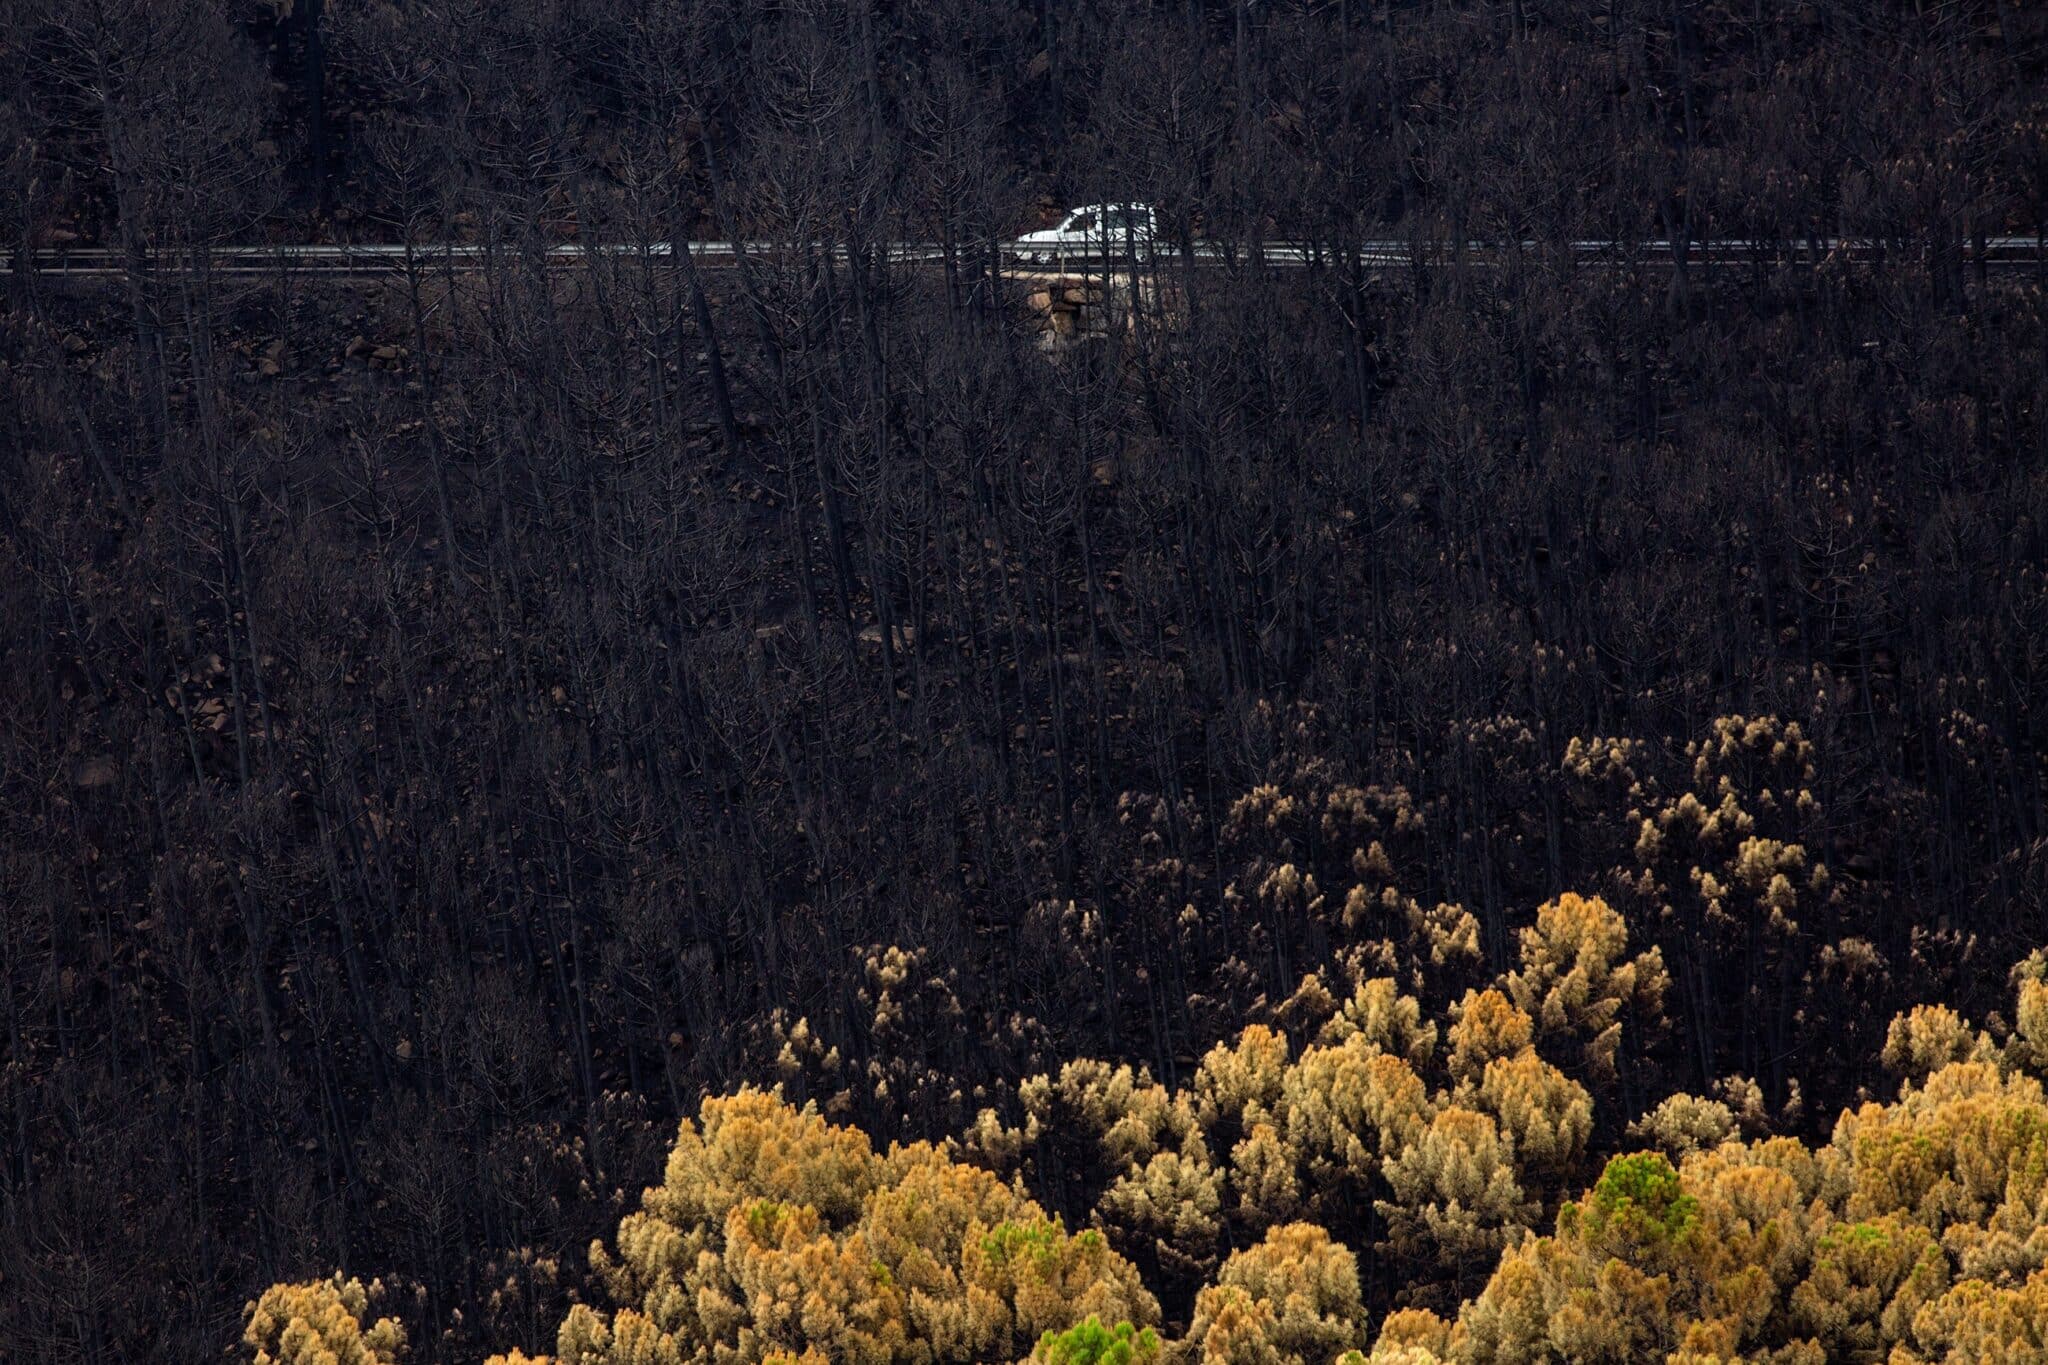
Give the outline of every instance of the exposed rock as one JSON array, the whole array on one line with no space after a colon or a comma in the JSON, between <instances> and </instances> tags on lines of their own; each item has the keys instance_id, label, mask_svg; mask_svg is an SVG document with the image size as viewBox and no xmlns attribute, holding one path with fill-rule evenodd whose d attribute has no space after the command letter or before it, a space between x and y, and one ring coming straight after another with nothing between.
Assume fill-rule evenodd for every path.
<instances>
[{"instance_id":1,"label":"exposed rock","mask_svg":"<svg viewBox=\"0 0 2048 1365\"><path fill-rule=\"evenodd\" d=\"M87 789L109 786L118 780L121 771L119 762L111 756L97 756L81 760L73 767L72 778L75 786Z\"/></svg>"}]
</instances>

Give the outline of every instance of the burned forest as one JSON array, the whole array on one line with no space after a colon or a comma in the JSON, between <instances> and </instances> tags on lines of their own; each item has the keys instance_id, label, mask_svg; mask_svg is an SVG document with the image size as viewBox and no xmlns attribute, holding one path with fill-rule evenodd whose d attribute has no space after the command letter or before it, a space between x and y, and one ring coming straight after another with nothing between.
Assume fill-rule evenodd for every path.
<instances>
[{"instance_id":1,"label":"burned forest","mask_svg":"<svg viewBox=\"0 0 2048 1365\"><path fill-rule=\"evenodd\" d=\"M0 723L0 1359L16 1362L1281 1365L2000 1363L2048 1359L2048 11L1999 0L0 0L0 654L14 689Z\"/></svg>"}]
</instances>

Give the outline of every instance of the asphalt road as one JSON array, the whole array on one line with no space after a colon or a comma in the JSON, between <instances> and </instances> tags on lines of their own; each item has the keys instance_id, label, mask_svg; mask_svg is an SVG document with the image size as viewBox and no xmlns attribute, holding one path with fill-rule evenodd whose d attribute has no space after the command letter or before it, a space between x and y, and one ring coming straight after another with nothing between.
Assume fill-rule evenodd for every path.
<instances>
[{"instance_id":1,"label":"asphalt road","mask_svg":"<svg viewBox=\"0 0 2048 1365\"><path fill-rule=\"evenodd\" d=\"M210 268L218 275L247 278L288 274L353 278L387 276L411 262L422 269L472 269L495 253L502 255L516 247L436 243L409 246L373 244L216 245L208 253ZM1873 259L1900 248L1873 239L1824 239L1816 243L1731 240L1694 243L1685 253L1689 264L1704 267L1751 267L1757 259L1810 261L1835 257ZM33 269L42 279L116 278L125 272L122 252L106 248L44 248L32 254ZM1570 249L1586 265L1671 264L1675 253L1667 241L1640 242L1579 241ZM1005 242L998 247L1008 267L1048 267L1078 273L1120 267L1126 256L1079 253L1052 259ZM2048 260L2048 245L2034 235L1988 238L1982 250L1983 265L2004 269L2037 266ZM745 255L770 258L790 250L788 243L707 241L689 243L690 254L706 268L731 268ZM674 249L669 242L646 244L560 244L545 250L548 262L570 266L592 255L666 258ZM1416 247L1408 242L1387 240L1361 244L1362 263L1379 269L1413 265ZM1298 268L1329 259L1327 251L1282 244L1263 244L1256 255L1267 267ZM1211 268L1243 268L1253 259L1250 248L1206 243L1194 247L1195 261ZM935 244L893 243L884 248L890 261L912 264L942 260L944 250ZM1512 253L1507 246L1473 241L1465 247L1469 263L1498 266ZM1431 242L1421 248L1426 259L1440 263L1453 254L1451 243ZM1162 246L1147 258L1163 265L1178 263L1179 250ZM1980 257L1974 244L1957 245L1965 262L1973 267ZM1548 245L1525 241L1520 250L1533 256L1548 253ZM0 272L13 269L13 254L0 252ZM836 245L831 248L843 260L846 249Z\"/></svg>"}]
</instances>

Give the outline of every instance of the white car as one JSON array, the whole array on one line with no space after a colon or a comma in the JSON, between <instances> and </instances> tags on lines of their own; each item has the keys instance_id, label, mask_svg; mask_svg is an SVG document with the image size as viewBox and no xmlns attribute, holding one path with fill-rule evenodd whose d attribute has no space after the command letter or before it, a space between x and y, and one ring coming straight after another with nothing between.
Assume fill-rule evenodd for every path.
<instances>
[{"instance_id":1,"label":"white car","mask_svg":"<svg viewBox=\"0 0 2048 1365\"><path fill-rule=\"evenodd\" d=\"M1071 210L1057 227L1025 234L1012 244L1017 255L1030 262L1055 262L1064 259L1113 256L1148 250L1156 237L1156 214L1150 206L1141 204L1091 205Z\"/></svg>"}]
</instances>

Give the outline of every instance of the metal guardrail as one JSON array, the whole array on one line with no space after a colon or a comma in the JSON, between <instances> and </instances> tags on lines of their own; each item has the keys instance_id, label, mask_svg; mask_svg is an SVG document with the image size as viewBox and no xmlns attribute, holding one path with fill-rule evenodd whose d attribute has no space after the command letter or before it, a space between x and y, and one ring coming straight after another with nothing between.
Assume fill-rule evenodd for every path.
<instances>
[{"instance_id":1,"label":"metal guardrail","mask_svg":"<svg viewBox=\"0 0 2048 1365\"><path fill-rule=\"evenodd\" d=\"M203 249L209 270L230 276L251 277L278 274L362 276L390 273L411 264L424 269L470 268L494 256L516 260L526 254L515 247L455 243L226 245ZM1802 241L1722 240L1692 243L1683 251L1688 265L1748 265L1759 259L1809 262L1830 257L1878 258L1913 248L1876 238L1832 238ZM1210 264L1297 267L1339 259L1337 248L1280 243L1241 244L1199 243L1192 250L1196 261ZM30 266L39 277L86 279L118 276L126 272L125 253L114 248L38 248ZM2048 236L2007 236L1956 244L1964 264L2008 267L2048 263ZM1625 257L1648 264L1674 261L1678 254L1667 240L1571 242L1572 255L1590 263L1612 263ZM568 265L593 256L669 258L676 248L669 241L643 244L556 244L540 254L545 262ZM704 241L687 244L693 257L715 268L729 268L743 256L780 257L804 243ZM1131 252L1026 248L1007 242L996 246L1005 263L1028 265L1050 261L1078 266L1129 260ZM1415 264L1417 243L1378 239L1355 246L1361 263L1384 269ZM888 262L912 264L943 259L944 248L927 243L889 243L880 248ZM1507 244L1468 240L1461 250L1470 261L1491 265L1512 248ZM1140 245L1138 253L1148 263L1173 264L1182 258L1176 246ZM1459 253L1457 244L1438 240L1419 244L1423 260L1437 263ZM1549 252L1550 244L1524 240L1513 248L1533 256ZM13 253L0 253L0 272L14 269ZM845 261L847 248L811 246Z\"/></svg>"}]
</instances>

